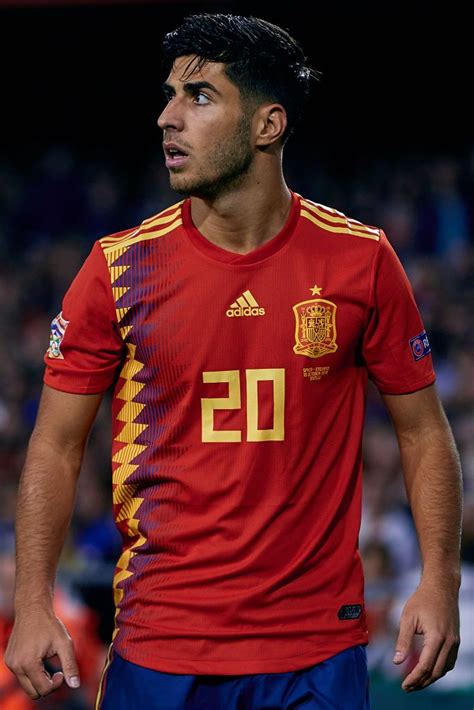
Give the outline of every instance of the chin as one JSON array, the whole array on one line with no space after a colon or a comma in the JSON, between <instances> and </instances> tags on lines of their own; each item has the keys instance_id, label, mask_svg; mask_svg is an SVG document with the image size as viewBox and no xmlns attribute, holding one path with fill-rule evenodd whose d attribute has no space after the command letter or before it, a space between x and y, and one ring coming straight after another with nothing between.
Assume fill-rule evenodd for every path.
<instances>
[{"instance_id":1,"label":"chin","mask_svg":"<svg viewBox=\"0 0 474 710\"><path fill-rule=\"evenodd\" d=\"M170 188L179 194L188 197L193 196L203 198L208 198L215 197L220 192L219 183L218 181L209 183L194 181L176 176L170 176Z\"/></svg>"}]
</instances>

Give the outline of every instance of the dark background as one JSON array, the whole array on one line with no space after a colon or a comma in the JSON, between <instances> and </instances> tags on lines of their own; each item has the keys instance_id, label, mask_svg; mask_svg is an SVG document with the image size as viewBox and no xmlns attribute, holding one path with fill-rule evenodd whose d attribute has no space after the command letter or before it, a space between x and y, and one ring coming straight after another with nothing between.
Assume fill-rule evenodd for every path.
<instances>
[{"instance_id":1,"label":"dark background","mask_svg":"<svg viewBox=\"0 0 474 710\"><path fill-rule=\"evenodd\" d=\"M301 42L312 65L323 73L302 128L288 145L287 153L297 157L301 171L318 159L342 175L363 166L365 159L380 156L394 158L401 153L462 152L472 140L472 114L467 110L470 102L471 67L468 19L453 2L439 10L430 3L379 3L371 2L293 3L278 9L273 3L228 2L213 3L123 3L94 7L63 3L62 7L29 6L0 8L0 58L3 105L0 122L0 148L5 157L28 164L49 143L62 141L88 155L115 161L119 165L137 168L161 148L156 119L162 103L161 88L160 44L164 33L177 26L186 13L209 10L258 15L283 26Z\"/></svg>"}]
</instances>

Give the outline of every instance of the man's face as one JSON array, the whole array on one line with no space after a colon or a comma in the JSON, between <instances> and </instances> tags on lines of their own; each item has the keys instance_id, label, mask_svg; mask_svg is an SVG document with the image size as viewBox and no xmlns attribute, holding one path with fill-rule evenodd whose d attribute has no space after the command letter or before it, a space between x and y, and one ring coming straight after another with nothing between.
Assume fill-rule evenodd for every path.
<instances>
[{"instance_id":1,"label":"man's face","mask_svg":"<svg viewBox=\"0 0 474 710\"><path fill-rule=\"evenodd\" d=\"M232 189L242 183L250 168L254 157L251 142L251 111L243 111L238 87L225 76L223 63L206 63L201 70L185 71L193 55L180 57L176 60L164 86L168 102L158 119L158 125L163 131L163 143L167 167L169 171L171 188L178 193L206 198L215 197Z\"/></svg>"}]
</instances>

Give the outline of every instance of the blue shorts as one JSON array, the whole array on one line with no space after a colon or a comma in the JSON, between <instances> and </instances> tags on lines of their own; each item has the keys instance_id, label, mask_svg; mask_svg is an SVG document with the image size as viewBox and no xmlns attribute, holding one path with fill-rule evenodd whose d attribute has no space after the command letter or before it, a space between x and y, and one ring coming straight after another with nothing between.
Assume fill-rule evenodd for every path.
<instances>
[{"instance_id":1,"label":"blue shorts","mask_svg":"<svg viewBox=\"0 0 474 710\"><path fill-rule=\"evenodd\" d=\"M194 675L166 673L145 668L124 660L113 651L111 661L103 677L96 710L305 710L370 710L368 685L367 659L365 645L351 647L320 663L294 671L282 673L265 673L238 675Z\"/></svg>"}]
</instances>

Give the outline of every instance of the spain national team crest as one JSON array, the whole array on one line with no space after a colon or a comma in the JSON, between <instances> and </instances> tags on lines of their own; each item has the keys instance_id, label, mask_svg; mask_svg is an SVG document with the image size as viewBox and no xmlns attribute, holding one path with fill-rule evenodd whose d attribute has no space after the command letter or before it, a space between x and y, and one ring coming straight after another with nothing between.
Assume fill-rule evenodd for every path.
<instances>
[{"instance_id":1,"label":"spain national team crest","mask_svg":"<svg viewBox=\"0 0 474 710\"><path fill-rule=\"evenodd\" d=\"M51 358L60 359L65 359L61 352L60 347L62 341L69 322L62 317L62 310L53 320L51 324L50 344L46 354Z\"/></svg>"},{"instance_id":2,"label":"spain national team crest","mask_svg":"<svg viewBox=\"0 0 474 710\"><path fill-rule=\"evenodd\" d=\"M336 343L336 322L335 318L337 306L332 302L325 299L311 299L297 304L293 306L296 321L295 338L296 342L293 349L296 354L317 358L329 353L334 353L338 347Z\"/></svg>"}]
</instances>

